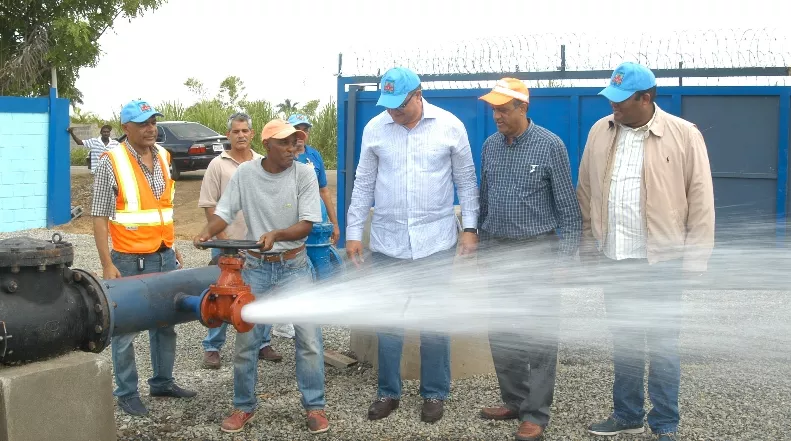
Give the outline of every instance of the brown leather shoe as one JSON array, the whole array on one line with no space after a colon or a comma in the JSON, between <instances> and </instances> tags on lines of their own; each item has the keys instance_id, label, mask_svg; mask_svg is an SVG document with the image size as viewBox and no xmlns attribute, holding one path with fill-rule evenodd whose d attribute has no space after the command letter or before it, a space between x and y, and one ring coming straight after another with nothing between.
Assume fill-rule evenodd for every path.
<instances>
[{"instance_id":1,"label":"brown leather shoe","mask_svg":"<svg viewBox=\"0 0 791 441\"><path fill-rule=\"evenodd\" d=\"M368 412L368 420L377 420L385 418L390 415L391 412L399 407L400 400L391 398L379 398L369 407Z\"/></svg>"},{"instance_id":2,"label":"brown leather shoe","mask_svg":"<svg viewBox=\"0 0 791 441\"><path fill-rule=\"evenodd\" d=\"M242 431L245 425L252 420L254 416L254 412L249 413L236 409L234 409L232 413L228 418L224 419L221 425L221 431L229 433L236 433Z\"/></svg>"},{"instance_id":3,"label":"brown leather shoe","mask_svg":"<svg viewBox=\"0 0 791 441\"><path fill-rule=\"evenodd\" d=\"M442 418L444 411L444 404L442 400L436 399L425 399L422 407L421 416L421 421L428 423L433 423L438 421Z\"/></svg>"},{"instance_id":4,"label":"brown leather shoe","mask_svg":"<svg viewBox=\"0 0 791 441\"><path fill-rule=\"evenodd\" d=\"M316 434L325 432L329 430L329 424L328 419L324 410L311 410L307 412L307 421L308 431L312 434Z\"/></svg>"},{"instance_id":5,"label":"brown leather shoe","mask_svg":"<svg viewBox=\"0 0 791 441\"><path fill-rule=\"evenodd\" d=\"M507 420L514 419L518 418L518 412L509 408L505 406L498 407L483 408L480 413L482 418L492 420Z\"/></svg>"},{"instance_id":6,"label":"brown leather shoe","mask_svg":"<svg viewBox=\"0 0 791 441\"><path fill-rule=\"evenodd\" d=\"M215 351L207 351L204 353L203 364L203 369L219 369L221 366L220 356L219 352Z\"/></svg>"},{"instance_id":7,"label":"brown leather shoe","mask_svg":"<svg viewBox=\"0 0 791 441\"><path fill-rule=\"evenodd\" d=\"M543 439L544 428L541 426L528 421L523 421L520 425L515 435L515 439L518 441L538 441Z\"/></svg>"},{"instance_id":8,"label":"brown leather shoe","mask_svg":"<svg viewBox=\"0 0 791 441\"><path fill-rule=\"evenodd\" d=\"M279 362L282 360L282 356L275 351L271 346L267 346L260 349L259 353L258 358L262 360L274 362Z\"/></svg>"}]
</instances>

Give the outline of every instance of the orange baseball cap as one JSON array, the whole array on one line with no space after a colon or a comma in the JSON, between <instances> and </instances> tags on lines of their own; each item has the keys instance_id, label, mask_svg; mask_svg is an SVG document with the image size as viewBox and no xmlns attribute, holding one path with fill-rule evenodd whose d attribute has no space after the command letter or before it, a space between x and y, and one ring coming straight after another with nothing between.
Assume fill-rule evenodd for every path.
<instances>
[{"instance_id":1,"label":"orange baseball cap","mask_svg":"<svg viewBox=\"0 0 791 441\"><path fill-rule=\"evenodd\" d=\"M529 103L529 92L527 87L521 80L513 78L502 78L504 79L498 80L491 92L479 98L493 105L497 106L505 104L514 99L528 103Z\"/></svg>"},{"instance_id":2,"label":"orange baseball cap","mask_svg":"<svg viewBox=\"0 0 791 441\"><path fill-rule=\"evenodd\" d=\"M305 141L307 137L307 133L296 129L286 121L281 119L274 119L267 123L262 130L261 140L263 141L272 138L279 139L283 139L295 134L299 140Z\"/></svg>"}]
</instances>

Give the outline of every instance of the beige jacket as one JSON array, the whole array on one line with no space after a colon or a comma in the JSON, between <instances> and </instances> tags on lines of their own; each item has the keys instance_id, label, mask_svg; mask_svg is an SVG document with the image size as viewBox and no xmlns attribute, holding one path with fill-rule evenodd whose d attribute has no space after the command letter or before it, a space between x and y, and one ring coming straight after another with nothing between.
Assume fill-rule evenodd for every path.
<instances>
[{"instance_id":1,"label":"beige jacket","mask_svg":"<svg viewBox=\"0 0 791 441\"><path fill-rule=\"evenodd\" d=\"M656 106L656 116L644 145L644 156L641 204L647 225L647 253L649 263L683 258L684 269L688 271L705 271L714 243L715 213L712 178L706 146L702 134L694 124L667 113ZM610 115L596 122L590 130L580 165L577 192L583 219L583 242L581 246L581 257L599 254L608 232L608 203L614 156L619 126Z\"/></svg>"}]
</instances>

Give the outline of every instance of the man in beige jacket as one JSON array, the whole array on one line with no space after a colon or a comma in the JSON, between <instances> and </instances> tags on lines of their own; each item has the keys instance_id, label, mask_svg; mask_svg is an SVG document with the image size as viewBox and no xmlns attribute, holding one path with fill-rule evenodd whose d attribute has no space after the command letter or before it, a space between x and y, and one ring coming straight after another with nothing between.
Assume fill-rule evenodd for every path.
<instances>
[{"instance_id":1,"label":"man in beige jacket","mask_svg":"<svg viewBox=\"0 0 791 441\"><path fill-rule=\"evenodd\" d=\"M613 339L614 382L613 389L613 413L607 419L589 426L588 431L594 435L611 436L620 433L643 433L644 414L645 339L648 345L650 361L648 388L652 408L647 417L649 428L663 441L675 440L679 421L678 400L680 373L678 342L681 324L682 281L689 277L698 277L705 271L714 243L714 203L712 179L706 146L702 135L695 125L665 112L656 105L656 81L653 73L642 65L626 62L614 70L608 87L599 92L611 102L613 113L595 123L589 134L580 166L577 193L583 220L583 236L580 254L581 260L595 263L597 277L604 279L606 312Z\"/></svg>"}]
</instances>

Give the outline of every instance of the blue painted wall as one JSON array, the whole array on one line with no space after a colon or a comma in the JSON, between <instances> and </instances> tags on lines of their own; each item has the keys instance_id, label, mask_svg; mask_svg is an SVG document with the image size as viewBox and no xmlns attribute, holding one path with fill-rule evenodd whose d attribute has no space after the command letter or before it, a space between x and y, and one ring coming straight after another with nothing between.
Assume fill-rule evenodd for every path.
<instances>
[{"instance_id":1,"label":"blue painted wall","mask_svg":"<svg viewBox=\"0 0 791 441\"><path fill-rule=\"evenodd\" d=\"M66 129L69 123L68 101L64 99L55 99L54 90L49 98L0 97L0 232L12 232L26 229L50 227L68 222L71 216L70 185L70 161Z\"/></svg>"},{"instance_id":2,"label":"blue painted wall","mask_svg":"<svg viewBox=\"0 0 791 441\"><path fill-rule=\"evenodd\" d=\"M785 235L788 214L789 130L791 87L660 87L656 103L664 110L698 124L706 141L713 171L718 227L733 222L775 220L777 237ZM564 141L569 153L573 181L576 185L579 164L589 130L597 120L612 112L608 101L597 95L601 88L552 88L531 90L530 116L534 122L554 132ZM481 89L458 89L454 90L425 90L424 95L430 102L451 112L463 122L468 132L477 174L480 180L480 161L482 144L487 137L496 131L490 108L477 98L489 91ZM355 172L345 168L347 132L346 125L349 118L354 118L354 165L358 162L363 128L368 121L384 109L375 106L379 93L371 91L357 93L355 116L348 114L348 94L343 91L349 78L340 78L338 108L338 206L340 212L347 206L345 174ZM341 231L340 247L345 241L345 212L339 216Z\"/></svg>"}]
</instances>

